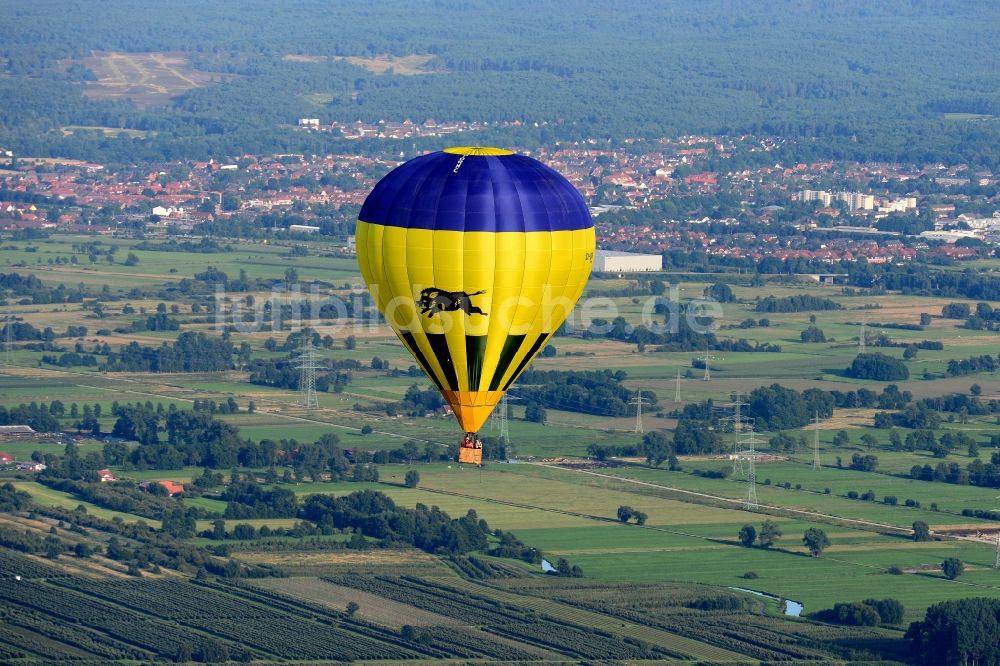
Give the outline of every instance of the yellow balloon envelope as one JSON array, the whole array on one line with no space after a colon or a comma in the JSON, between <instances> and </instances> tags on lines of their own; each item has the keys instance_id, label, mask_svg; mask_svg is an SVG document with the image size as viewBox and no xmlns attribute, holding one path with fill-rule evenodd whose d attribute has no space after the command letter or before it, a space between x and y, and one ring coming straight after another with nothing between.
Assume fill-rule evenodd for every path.
<instances>
[{"instance_id":1,"label":"yellow balloon envelope","mask_svg":"<svg viewBox=\"0 0 1000 666\"><path fill-rule=\"evenodd\" d=\"M595 248L593 223L584 199L562 175L532 158L495 148L458 147L417 157L396 168L375 185L360 211L356 235L359 268L378 307L409 352L440 390L466 433L477 433L503 395L567 317L584 289L591 270Z\"/></svg>"}]
</instances>

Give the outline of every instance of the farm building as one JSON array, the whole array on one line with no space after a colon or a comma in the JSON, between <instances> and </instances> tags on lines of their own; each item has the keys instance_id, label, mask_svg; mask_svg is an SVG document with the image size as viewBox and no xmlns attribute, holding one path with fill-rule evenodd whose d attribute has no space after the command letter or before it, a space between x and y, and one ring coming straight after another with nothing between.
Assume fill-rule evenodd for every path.
<instances>
[{"instance_id":1,"label":"farm building","mask_svg":"<svg viewBox=\"0 0 1000 666\"><path fill-rule=\"evenodd\" d=\"M27 425L5 425L0 427L0 440L12 440L29 438L39 436L37 432Z\"/></svg>"},{"instance_id":2,"label":"farm building","mask_svg":"<svg viewBox=\"0 0 1000 666\"><path fill-rule=\"evenodd\" d=\"M605 250L597 250L594 262L593 270L597 272L639 272L658 271L662 270L662 255L642 254Z\"/></svg>"},{"instance_id":3,"label":"farm building","mask_svg":"<svg viewBox=\"0 0 1000 666\"><path fill-rule=\"evenodd\" d=\"M108 469L102 469L97 472L100 482L110 482L116 480L114 476L112 471Z\"/></svg>"},{"instance_id":4,"label":"farm building","mask_svg":"<svg viewBox=\"0 0 1000 666\"><path fill-rule=\"evenodd\" d=\"M0 452L0 463L4 464L13 462L13 457L11 454L4 452Z\"/></svg>"},{"instance_id":5,"label":"farm building","mask_svg":"<svg viewBox=\"0 0 1000 666\"><path fill-rule=\"evenodd\" d=\"M138 485L142 489L148 491L150 487L157 484L166 489L168 495L172 496L174 495L184 493L184 488L182 484L167 480L150 481L144 481Z\"/></svg>"}]
</instances>

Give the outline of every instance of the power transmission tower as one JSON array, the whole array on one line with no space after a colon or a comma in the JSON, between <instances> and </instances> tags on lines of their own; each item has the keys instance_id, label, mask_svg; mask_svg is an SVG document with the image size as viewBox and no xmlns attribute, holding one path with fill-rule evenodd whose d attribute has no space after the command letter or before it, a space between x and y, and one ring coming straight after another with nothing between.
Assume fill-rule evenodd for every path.
<instances>
[{"instance_id":1,"label":"power transmission tower","mask_svg":"<svg viewBox=\"0 0 1000 666\"><path fill-rule=\"evenodd\" d=\"M682 380L680 367L678 368L676 373L675 390L674 403L678 404L682 401L681 396L681 384Z\"/></svg>"},{"instance_id":2,"label":"power transmission tower","mask_svg":"<svg viewBox=\"0 0 1000 666\"><path fill-rule=\"evenodd\" d=\"M507 394L503 394L500 404L499 423L499 437L506 449L509 443L509 427L508 423L509 411L509 404Z\"/></svg>"},{"instance_id":3,"label":"power transmission tower","mask_svg":"<svg viewBox=\"0 0 1000 666\"><path fill-rule=\"evenodd\" d=\"M865 353L866 347L866 321L863 317L861 324L859 340L859 349L860 353Z\"/></svg>"},{"instance_id":4,"label":"power transmission tower","mask_svg":"<svg viewBox=\"0 0 1000 666\"><path fill-rule=\"evenodd\" d=\"M819 451L819 424L820 420L818 416L818 410L812 420L814 427L813 456L813 461L812 465L813 469L820 469L821 465Z\"/></svg>"},{"instance_id":5,"label":"power transmission tower","mask_svg":"<svg viewBox=\"0 0 1000 666\"><path fill-rule=\"evenodd\" d=\"M742 447L742 439L743 427L745 419L741 414L742 401L741 397L738 393L734 399L733 407L734 411L733 416L726 420L732 420L734 437L733 440L733 449L731 458L733 462L733 473L739 476L743 476L744 472L742 462L744 455Z\"/></svg>"},{"instance_id":6,"label":"power transmission tower","mask_svg":"<svg viewBox=\"0 0 1000 666\"><path fill-rule=\"evenodd\" d=\"M642 390L638 389L635 396L628 403L636 405L636 420L634 432L640 434L644 432L642 417L642 408L644 404L651 404L642 395Z\"/></svg>"},{"instance_id":7,"label":"power transmission tower","mask_svg":"<svg viewBox=\"0 0 1000 666\"><path fill-rule=\"evenodd\" d=\"M505 392L500 402L491 414L490 421L495 428L499 430L499 437L507 453L507 458L511 459L514 452L510 442L509 425L510 401L516 401L521 399L517 396Z\"/></svg>"},{"instance_id":8,"label":"power transmission tower","mask_svg":"<svg viewBox=\"0 0 1000 666\"><path fill-rule=\"evenodd\" d=\"M746 442L748 448L746 452L747 460L747 493L744 505L744 509L748 511L757 511L759 507L756 490L755 451L756 439L755 432L751 430L747 433Z\"/></svg>"},{"instance_id":9,"label":"power transmission tower","mask_svg":"<svg viewBox=\"0 0 1000 666\"><path fill-rule=\"evenodd\" d=\"M710 361L715 359L715 357L708 354L707 350L704 357L701 357L704 363L704 381L710 381Z\"/></svg>"},{"instance_id":10,"label":"power transmission tower","mask_svg":"<svg viewBox=\"0 0 1000 666\"><path fill-rule=\"evenodd\" d=\"M998 531L997 535L995 556L994 569L1000 569L1000 531Z\"/></svg>"},{"instance_id":11,"label":"power transmission tower","mask_svg":"<svg viewBox=\"0 0 1000 666\"><path fill-rule=\"evenodd\" d=\"M300 378L300 386L301 404L307 408L318 408L318 402L316 391L316 382L315 371L319 368L311 340L307 334L302 346L302 350L297 360L296 367L301 371Z\"/></svg>"}]
</instances>

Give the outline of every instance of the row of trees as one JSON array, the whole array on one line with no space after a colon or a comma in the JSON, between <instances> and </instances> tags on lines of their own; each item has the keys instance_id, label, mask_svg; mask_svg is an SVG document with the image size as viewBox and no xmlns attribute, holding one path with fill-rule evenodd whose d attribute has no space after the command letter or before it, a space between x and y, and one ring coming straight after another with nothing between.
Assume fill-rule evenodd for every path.
<instances>
[{"instance_id":1,"label":"row of trees","mask_svg":"<svg viewBox=\"0 0 1000 666\"><path fill-rule=\"evenodd\" d=\"M1000 453L993 453L990 462L985 463L977 458L970 462L964 470L957 462L946 463L942 461L933 467L929 464L915 465L910 469L910 477L916 480L943 482L961 485L972 485L991 488L1000 488Z\"/></svg>"},{"instance_id":2,"label":"row of trees","mask_svg":"<svg viewBox=\"0 0 1000 666\"><path fill-rule=\"evenodd\" d=\"M546 407L609 416L622 416L628 414L630 409L629 403L636 393L624 387L621 382L628 377L624 371L544 371L530 370L522 375L518 383L520 396ZM643 396L654 404L657 397L648 392Z\"/></svg>"},{"instance_id":3,"label":"row of trees","mask_svg":"<svg viewBox=\"0 0 1000 666\"><path fill-rule=\"evenodd\" d=\"M783 534L778 524L770 520L766 520L761 526L760 532L751 524L744 524L739 531L738 538L741 545L748 548L752 548L756 545L763 549L771 548ZM812 556L816 557L820 556L826 547L830 545L830 540L824 531L820 528L810 527L804 533L802 541Z\"/></svg>"},{"instance_id":4,"label":"row of trees","mask_svg":"<svg viewBox=\"0 0 1000 666\"><path fill-rule=\"evenodd\" d=\"M329 495L310 495L302 506L302 516L320 526L329 525L338 529L359 529L366 536L380 540L388 544L407 544L432 553L458 555L480 550L501 557L513 557L530 562L541 562L541 552L527 546L508 533L493 530L471 510L460 518L453 519L436 506L429 508L420 503L413 509L401 507L383 493L371 490L365 490L334 498Z\"/></svg>"},{"instance_id":5,"label":"row of trees","mask_svg":"<svg viewBox=\"0 0 1000 666\"><path fill-rule=\"evenodd\" d=\"M119 352L110 354L100 369L112 372L207 372L233 369L233 355L236 350L228 339L212 337L200 332L185 331L181 333L173 344L165 342L159 347L144 346L134 341L122 347Z\"/></svg>"},{"instance_id":6,"label":"row of trees","mask_svg":"<svg viewBox=\"0 0 1000 666\"><path fill-rule=\"evenodd\" d=\"M804 312L824 310L837 310L843 308L840 304L829 299L806 294L783 297L768 296L759 300L755 306L755 311L761 313L775 313Z\"/></svg>"},{"instance_id":7,"label":"row of trees","mask_svg":"<svg viewBox=\"0 0 1000 666\"><path fill-rule=\"evenodd\" d=\"M14 272L9 274L0 273L0 295L16 297L18 301L25 300L31 304L70 303L81 303L86 298L95 296L82 283L74 288L68 288L62 284L52 287L47 286L36 276L32 274L23 276Z\"/></svg>"},{"instance_id":8,"label":"row of trees","mask_svg":"<svg viewBox=\"0 0 1000 666\"><path fill-rule=\"evenodd\" d=\"M989 354L962 359L952 359L948 361L946 371L949 376L960 376L984 372L994 372L1000 368L1000 354L995 358Z\"/></svg>"},{"instance_id":9,"label":"row of trees","mask_svg":"<svg viewBox=\"0 0 1000 666\"><path fill-rule=\"evenodd\" d=\"M833 608L817 612L812 616L822 621L845 625L862 626L897 625L902 621L905 610L903 605L896 599L886 598L888 599L866 599L861 602L848 602L835 604Z\"/></svg>"},{"instance_id":10,"label":"row of trees","mask_svg":"<svg viewBox=\"0 0 1000 666\"><path fill-rule=\"evenodd\" d=\"M707 317L693 317L700 326L698 331L692 326L687 314L682 313L677 303L659 298L654 308L654 313L664 315L664 325L655 330L643 325L634 326L620 316L611 321L595 318L581 335L584 339L605 337L609 339L636 344L642 352L650 345L655 345L655 351L692 351L709 349L720 351L747 352L780 352L780 346L770 342L752 342L742 337L736 340L718 338L713 331L713 321ZM562 335L573 332L568 323L564 323L556 333Z\"/></svg>"}]
</instances>

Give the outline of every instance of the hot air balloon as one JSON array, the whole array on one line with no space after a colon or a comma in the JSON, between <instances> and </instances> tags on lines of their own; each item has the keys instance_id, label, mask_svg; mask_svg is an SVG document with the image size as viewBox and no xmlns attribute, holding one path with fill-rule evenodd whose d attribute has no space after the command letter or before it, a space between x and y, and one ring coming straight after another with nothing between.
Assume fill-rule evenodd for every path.
<instances>
[{"instance_id":1,"label":"hot air balloon","mask_svg":"<svg viewBox=\"0 0 1000 666\"><path fill-rule=\"evenodd\" d=\"M476 434L503 396L570 313L582 293L592 268L595 246L594 226L584 199L563 176L537 160L499 148L455 147L417 157L394 169L376 184L360 211L355 242L361 273L380 311L409 352L441 392L465 432L459 451L459 462L482 463L482 446Z\"/></svg>"}]
</instances>

